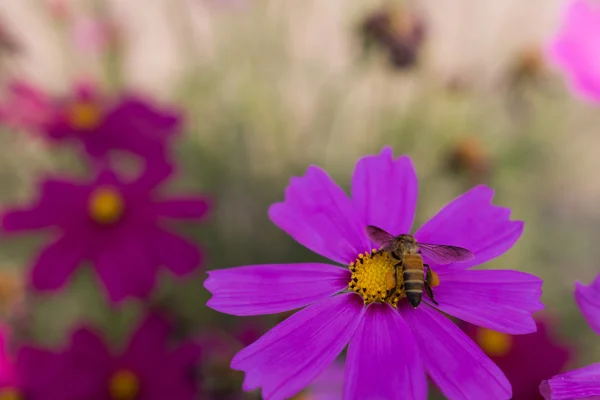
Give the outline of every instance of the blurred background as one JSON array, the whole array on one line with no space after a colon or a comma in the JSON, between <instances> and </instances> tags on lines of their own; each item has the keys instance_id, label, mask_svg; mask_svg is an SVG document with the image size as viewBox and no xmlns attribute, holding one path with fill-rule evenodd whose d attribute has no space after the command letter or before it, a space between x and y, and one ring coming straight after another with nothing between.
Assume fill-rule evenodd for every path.
<instances>
[{"instance_id":1,"label":"blurred background","mask_svg":"<svg viewBox=\"0 0 600 400\"><path fill-rule=\"evenodd\" d=\"M183 228L207 253L206 270L256 263L295 262L321 260L276 228L268 219L267 206L281 200L290 177L302 174L310 163L324 167L343 188L348 189L355 162L363 155L378 153L384 144L412 157L418 173L420 194L416 227L465 190L482 182L496 189L495 203L513 209L512 218L526 221L524 236L509 253L483 267L531 272L543 278L546 309L540 319L553 321L548 333L556 344L572 350L560 370L585 365L600 358L599 339L584 321L573 300L574 280L589 283L599 270L600 205L599 109L572 96L560 75L546 62L545 47L557 28L562 2L557 0L482 2L471 0L372 1L326 0L10 0L0 2L0 88L7 98L6 87L17 78L55 96L71 92L75 82L83 79L97 83L103 92L114 93L127 89L181 108L186 115L185 132L175 148L179 172L173 189L201 191L213 198L215 208L208 223ZM26 325L23 335L50 346L65 340L65 332L77 321L93 321L116 343L129 331L141 306L133 300L117 312L107 307L97 283L86 270L70 282L67 292L45 295L23 293L22 274L40 237L0 244L0 310L11 323ZM175 281L166 273L152 301L178 318L182 334L195 335L213 344L214 354L207 356L199 374L205 392L200 398L239 399L242 375L228 370L230 356L281 320L282 316L237 319L206 308L208 294L201 284L207 275L202 271L187 281ZM21 127L4 126L0 135L0 199L5 205L27 200L36 190L35 183L46 172L79 168L77 159L67 150L49 150L43 140ZM255 392L244 398L259 398Z\"/></svg>"}]
</instances>

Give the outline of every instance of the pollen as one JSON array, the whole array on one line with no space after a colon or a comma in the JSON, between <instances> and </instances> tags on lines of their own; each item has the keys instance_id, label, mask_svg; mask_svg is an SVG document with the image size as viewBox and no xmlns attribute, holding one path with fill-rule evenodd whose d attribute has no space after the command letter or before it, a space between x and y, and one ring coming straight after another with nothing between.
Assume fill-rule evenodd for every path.
<instances>
[{"instance_id":1,"label":"pollen","mask_svg":"<svg viewBox=\"0 0 600 400\"><path fill-rule=\"evenodd\" d=\"M74 129L82 131L88 131L97 127L100 123L102 119L102 111L98 104L88 101L74 102L67 110L67 116L70 126Z\"/></svg>"},{"instance_id":2,"label":"pollen","mask_svg":"<svg viewBox=\"0 0 600 400\"><path fill-rule=\"evenodd\" d=\"M397 282L394 272L394 267L398 262L387 252L381 252L374 249L369 253L359 254L357 260L349 265L349 268L352 273L349 289L359 294L363 298L365 305L377 302L390 304L395 307L400 299L406 297L402 278L402 274L399 274L400 282ZM394 290L397 286L400 290Z\"/></svg>"},{"instance_id":3,"label":"pollen","mask_svg":"<svg viewBox=\"0 0 600 400\"><path fill-rule=\"evenodd\" d=\"M122 217L125 206L123 198L119 191L115 188L108 186L104 186L98 188L93 191L89 198L88 209L90 216L94 221L100 224L107 225L115 223Z\"/></svg>"},{"instance_id":4,"label":"pollen","mask_svg":"<svg viewBox=\"0 0 600 400\"><path fill-rule=\"evenodd\" d=\"M109 390L112 400L134 400L139 392L139 379L131 370L121 369L115 372L110 379L109 384Z\"/></svg>"},{"instance_id":5,"label":"pollen","mask_svg":"<svg viewBox=\"0 0 600 400\"><path fill-rule=\"evenodd\" d=\"M12 387L5 387L0 389L0 400L23 400L24 398L20 391L16 388Z\"/></svg>"},{"instance_id":6,"label":"pollen","mask_svg":"<svg viewBox=\"0 0 600 400\"><path fill-rule=\"evenodd\" d=\"M507 354L512 347L512 338L510 335L485 328L478 328L476 335L476 342L488 356L503 356Z\"/></svg>"}]
</instances>

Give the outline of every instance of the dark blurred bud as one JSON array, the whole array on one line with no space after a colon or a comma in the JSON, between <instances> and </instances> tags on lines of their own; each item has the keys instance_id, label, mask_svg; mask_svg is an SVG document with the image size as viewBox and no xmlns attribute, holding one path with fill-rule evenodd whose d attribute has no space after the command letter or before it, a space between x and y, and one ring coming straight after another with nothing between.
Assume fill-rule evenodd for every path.
<instances>
[{"instance_id":1,"label":"dark blurred bud","mask_svg":"<svg viewBox=\"0 0 600 400\"><path fill-rule=\"evenodd\" d=\"M21 44L17 40L13 34L9 31L6 25L0 22L0 55L13 55L17 53L21 50Z\"/></svg>"},{"instance_id":2,"label":"dark blurred bud","mask_svg":"<svg viewBox=\"0 0 600 400\"><path fill-rule=\"evenodd\" d=\"M403 8L394 8L388 7L370 14L362 24L361 31L366 52L372 47L377 47L386 52L392 66L398 69L407 69L416 65L418 61L418 57L426 34L426 27L422 18L415 12L411 10Z\"/></svg>"},{"instance_id":3,"label":"dark blurred bud","mask_svg":"<svg viewBox=\"0 0 600 400\"><path fill-rule=\"evenodd\" d=\"M467 136L460 140L450 152L448 164L450 170L455 173L466 176L471 183L476 184L485 181L489 175L491 167L490 158L485 148L478 138L473 136Z\"/></svg>"},{"instance_id":4,"label":"dark blurred bud","mask_svg":"<svg viewBox=\"0 0 600 400\"><path fill-rule=\"evenodd\" d=\"M517 54L514 60L511 68L509 72L509 80L514 84L518 84L524 82L534 81L540 78L545 70L544 57L540 48L536 47L530 47L524 49Z\"/></svg>"}]
</instances>

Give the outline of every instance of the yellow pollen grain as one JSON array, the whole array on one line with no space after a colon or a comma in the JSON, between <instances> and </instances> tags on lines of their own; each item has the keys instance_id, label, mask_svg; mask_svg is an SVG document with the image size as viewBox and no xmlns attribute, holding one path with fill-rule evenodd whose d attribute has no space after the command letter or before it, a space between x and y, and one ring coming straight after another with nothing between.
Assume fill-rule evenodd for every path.
<instances>
[{"instance_id":1,"label":"yellow pollen grain","mask_svg":"<svg viewBox=\"0 0 600 400\"><path fill-rule=\"evenodd\" d=\"M491 356L503 356L507 354L512 347L512 338L510 335L485 328L478 328L476 335L476 341L485 353Z\"/></svg>"},{"instance_id":2,"label":"yellow pollen grain","mask_svg":"<svg viewBox=\"0 0 600 400\"><path fill-rule=\"evenodd\" d=\"M431 279L430 286L433 287L439 286L440 282L439 275L434 271L430 269Z\"/></svg>"},{"instance_id":3,"label":"yellow pollen grain","mask_svg":"<svg viewBox=\"0 0 600 400\"><path fill-rule=\"evenodd\" d=\"M122 217L124 210L124 201L122 196L117 189L109 186L103 186L94 190L90 196L88 204L88 210L91 218L96 222L102 224L111 224L117 222Z\"/></svg>"},{"instance_id":4,"label":"yellow pollen grain","mask_svg":"<svg viewBox=\"0 0 600 400\"><path fill-rule=\"evenodd\" d=\"M0 400L21 400L24 398L23 397L18 389L11 387L5 387L0 389Z\"/></svg>"},{"instance_id":5,"label":"yellow pollen grain","mask_svg":"<svg viewBox=\"0 0 600 400\"><path fill-rule=\"evenodd\" d=\"M109 391L113 400L134 400L139 392L139 381L137 376L129 370L122 369L116 371L112 376L109 382Z\"/></svg>"},{"instance_id":6,"label":"yellow pollen grain","mask_svg":"<svg viewBox=\"0 0 600 400\"><path fill-rule=\"evenodd\" d=\"M83 131L90 130L97 127L100 123L102 118L102 110L97 104L87 101L83 101L81 102L76 102L70 106L67 112L67 115L70 126L74 129Z\"/></svg>"},{"instance_id":7,"label":"yellow pollen grain","mask_svg":"<svg viewBox=\"0 0 600 400\"><path fill-rule=\"evenodd\" d=\"M404 290L397 291L394 295L388 292L389 284L389 280L393 275L394 267L398 261L393 258L388 252L378 252L374 249L371 253L359 254L358 259L348 266L352 274L349 284L349 289L361 295L366 305L375 302L386 302L396 307L398 301L402 298L406 296ZM398 285L403 288L402 280ZM402 279L401 273L399 278Z\"/></svg>"}]
</instances>

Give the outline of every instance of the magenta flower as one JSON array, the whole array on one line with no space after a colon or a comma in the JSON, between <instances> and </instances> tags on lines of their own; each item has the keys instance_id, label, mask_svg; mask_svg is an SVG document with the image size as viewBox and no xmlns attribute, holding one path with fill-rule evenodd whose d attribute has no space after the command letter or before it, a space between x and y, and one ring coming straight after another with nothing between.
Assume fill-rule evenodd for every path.
<instances>
[{"instance_id":1,"label":"magenta flower","mask_svg":"<svg viewBox=\"0 0 600 400\"><path fill-rule=\"evenodd\" d=\"M85 261L89 261L104 284L111 301L118 302L129 296L146 298L154 287L158 268L163 264L177 276L184 276L200 266L201 254L194 244L171 232L167 224L171 220L198 220L205 216L208 209L207 201L204 197L194 196L168 198L157 193L158 186L165 181L171 171L163 164L157 167L147 169L134 181L126 181L110 170L101 171L92 182L79 182L66 179L48 178L42 182L39 202L25 208L8 210L2 218L2 228L9 234L52 227L59 237L40 251L35 260L30 277L33 287L39 290L56 290L62 287L74 271Z\"/></svg>"},{"instance_id":2,"label":"magenta flower","mask_svg":"<svg viewBox=\"0 0 600 400\"><path fill-rule=\"evenodd\" d=\"M532 400L543 399L539 392L539 384L542 380L547 379L560 372L571 358L572 349L555 338L554 325L549 318L536 315L537 332L531 334L514 336L465 323L462 328L482 349L490 358L505 374L511 384L513 392L512 400Z\"/></svg>"},{"instance_id":3,"label":"magenta flower","mask_svg":"<svg viewBox=\"0 0 600 400\"><path fill-rule=\"evenodd\" d=\"M562 24L555 36L549 44L548 53L551 62L558 66L566 75L573 92L589 100L596 102L600 101L600 48L597 44L600 40L600 7L594 1L582 0L569 0L565 7L562 18Z\"/></svg>"},{"instance_id":4,"label":"magenta flower","mask_svg":"<svg viewBox=\"0 0 600 400\"><path fill-rule=\"evenodd\" d=\"M555 376L540 385L540 391L546 400L565 400L589 398L600 398L600 363L596 363L591 365ZM600 335L600 276L599 274L591 285L586 286L576 281L575 299L587 322L594 331Z\"/></svg>"},{"instance_id":5,"label":"magenta flower","mask_svg":"<svg viewBox=\"0 0 600 400\"><path fill-rule=\"evenodd\" d=\"M23 392L22 388L22 384L15 370L14 360L9 353L8 348L9 331L7 327L3 326L0 329L0 399L5 399L9 400L14 399L19 399Z\"/></svg>"},{"instance_id":6,"label":"magenta flower","mask_svg":"<svg viewBox=\"0 0 600 400\"><path fill-rule=\"evenodd\" d=\"M171 327L163 318L150 314L133 333L124 349L116 352L111 349L98 333L86 327L81 327L72 333L70 343L64 350L52 351L34 347L22 347L17 354L16 368L24 383L23 390L28 398L36 400L155 400L175 399L180 400L195 399L196 388L193 378L194 367L200 356L200 348L191 341L180 343L174 347L170 340Z\"/></svg>"},{"instance_id":7,"label":"magenta flower","mask_svg":"<svg viewBox=\"0 0 600 400\"><path fill-rule=\"evenodd\" d=\"M12 129L30 131L35 133L39 132L42 126L50 120L55 110L50 98L41 90L23 81L11 81L8 86L8 92L6 97L0 105L0 123Z\"/></svg>"},{"instance_id":8,"label":"magenta flower","mask_svg":"<svg viewBox=\"0 0 600 400\"><path fill-rule=\"evenodd\" d=\"M379 155L365 157L358 162L352 179L352 200L319 167L311 166L303 177L292 178L283 202L272 205L268 213L272 221L297 241L313 251L348 268L322 263L255 265L210 272L204 286L214 295L207 304L213 309L238 316L278 313L304 307L233 357L231 367L246 372L244 390L261 389L265 399L283 399L298 393L324 371L348 344L344 399L426 399L425 371L449 399L508 399L511 395L510 385L501 370L441 311L478 325L513 334L534 333L536 324L530 314L544 307L540 301L542 280L532 275L510 270L494 271L470 269L502 254L511 248L521 235L523 222L509 220L510 210L491 205L493 190L484 186L476 187L449 204L414 234L419 242L460 246L470 250L476 256L471 261L440 266L424 256L440 282L434 289L437 307L425 296L417 309L408 306L404 292L398 304L386 295L387 275L396 263L388 253L375 253L365 231L366 225L375 225L393 234L410 233L417 201L417 178L409 157L393 158L392 149L386 148Z\"/></svg>"},{"instance_id":9,"label":"magenta flower","mask_svg":"<svg viewBox=\"0 0 600 400\"><path fill-rule=\"evenodd\" d=\"M336 361L329 365L325 371L315 379L305 391L304 393L298 396L297 400L343 400L343 395L344 383L345 367L344 363Z\"/></svg>"},{"instance_id":10,"label":"magenta flower","mask_svg":"<svg viewBox=\"0 0 600 400\"><path fill-rule=\"evenodd\" d=\"M80 142L86 152L94 159L105 159L113 149L134 154L153 162L160 161L166 158L168 143L180 130L181 116L173 110L159 109L140 97L124 95L117 99L108 99L99 95L95 89L89 85L79 85L72 97L64 100L58 106L58 110L51 122L47 124L45 132L49 139L58 143L70 142Z\"/></svg>"}]
</instances>

